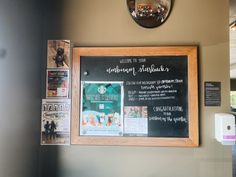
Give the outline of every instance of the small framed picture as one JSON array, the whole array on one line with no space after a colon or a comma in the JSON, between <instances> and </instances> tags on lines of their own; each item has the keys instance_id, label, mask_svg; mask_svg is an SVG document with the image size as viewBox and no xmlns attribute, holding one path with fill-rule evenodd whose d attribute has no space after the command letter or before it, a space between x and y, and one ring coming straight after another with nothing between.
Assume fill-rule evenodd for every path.
<instances>
[{"instance_id":1,"label":"small framed picture","mask_svg":"<svg viewBox=\"0 0 236 177\"><path fill-rule=\"evenodd\" d=\"M56 69L48 69L47 72L46 97L49 98L57 97L62 98L68 98L69 96L69 70L63 69L58 70Z\"/></svg>"},{"instance_id":2,"label":"small framed picture","mask_svg":"<svg viewBox=\"0 0 236 177\"><path fill-rule=\"evenodd\" d=\"M47 49L47 68L70 68L70 40L48 40Z\"/></svg>"},{"instance_id":3,"label":"small framed picture","mask_svg":"<svg viewBox=\"0 0 236 177\"><path fill-rule=\"evenodd\" d=\"M70 110L71 100L69 99L44 99L42 100L41 119L41 145L69 145L70 143Z\"/></svg>"}]
</instances>

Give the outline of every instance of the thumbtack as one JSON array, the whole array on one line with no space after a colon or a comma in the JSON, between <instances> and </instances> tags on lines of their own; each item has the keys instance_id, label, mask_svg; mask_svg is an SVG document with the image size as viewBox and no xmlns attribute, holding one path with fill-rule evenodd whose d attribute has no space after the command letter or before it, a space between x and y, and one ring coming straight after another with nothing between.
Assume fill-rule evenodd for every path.
<instances>
[{"instance_id":1,"label":"thumbtack","mask_svg":"<svg viewBox=\"0 0 236 177\"><path fill-rule=\"evenodd\" d=\"M88 71L85 71L84 74L86 76L89 74Z\"/></svg>"}]
</instances>

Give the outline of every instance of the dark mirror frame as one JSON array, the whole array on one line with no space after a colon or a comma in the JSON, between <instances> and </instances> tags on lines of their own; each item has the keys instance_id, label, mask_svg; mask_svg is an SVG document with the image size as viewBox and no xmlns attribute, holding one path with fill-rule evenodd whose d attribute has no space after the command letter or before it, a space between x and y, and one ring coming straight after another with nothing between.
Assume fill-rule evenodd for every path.
<instances>
[{"instance_id":1,"label":"dark mirror frame","mask_svg":"<svg viewBox=\"0 0 236 177\"><path fill-rule=\"evenodd\" d=\"M169 16L170 15L173 4L173 0L131 0L127 0L127 6L130 14L134 21L141 26L147 28L153 28L157 27L161 25L166 21ZM138 1L140 1L139 5L138 3L137 5Z\"/></svg>"}]
</instances>

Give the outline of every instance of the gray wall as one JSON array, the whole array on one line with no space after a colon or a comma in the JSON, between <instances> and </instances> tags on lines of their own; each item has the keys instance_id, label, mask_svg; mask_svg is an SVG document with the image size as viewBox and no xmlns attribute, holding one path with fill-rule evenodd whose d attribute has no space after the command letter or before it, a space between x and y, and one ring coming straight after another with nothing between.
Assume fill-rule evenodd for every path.
<instances>
[{"instance_id":1,"label":"gray wall","mask_svg":"<svg viewBox=\"0 0 236 177\"><path fill-rule=\"evenodd\" d=\"M39 142L40 100L42 48L42 9L41 2L36 0L1 0L0 3L0 177L38 177Z\"/></svg>"},{"instance_id":2,"label":"gray wall","mask_svg":"<svg viewBox=\"0 0 236 177\"><path fill-rule=\"evenodd\" d=\"M45 3L44 32L44 39L69 39L73 42L75 46L139 46L178 45L195 44L199 46L199 84L200 102L199 106L200 110L200 134L201 146L197 148L141 147L79 146L74 145L69 147L60 146L54 147L40 147L40 177L47 177L126 177L232 177L232 166L231 147L223 146L216 142L214 138L214 112L228 112L230 108L229 95L229 63L228 16L229 12L228 5L228 0L179 0L175 2L172 12L164 25L154 29L145 29L139 26L133 21L128 13L125 0L53 0ZM219 107L204 107L203 97L204 99L204 81L220 81L222 84L222 105Z\"/></svg>"}]
</instances>

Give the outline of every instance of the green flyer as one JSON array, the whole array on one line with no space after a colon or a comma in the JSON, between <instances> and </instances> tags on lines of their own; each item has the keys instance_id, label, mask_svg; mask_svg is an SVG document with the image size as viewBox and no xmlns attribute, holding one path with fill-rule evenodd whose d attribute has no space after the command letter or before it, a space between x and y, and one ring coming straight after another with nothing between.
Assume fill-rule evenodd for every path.
<instances>
[{"instance_id":1,"label":"green flyer","mask_svg":"<svg viewBox=\"0 0 236 177\"><path fill-rule=\"evenodd\" d=\"M81 81L81 97L80 130L80 135L111 136L123 136L123 110L122 112L123 104L123 82L93 82Z\"/></svg>"}]
</instances>

